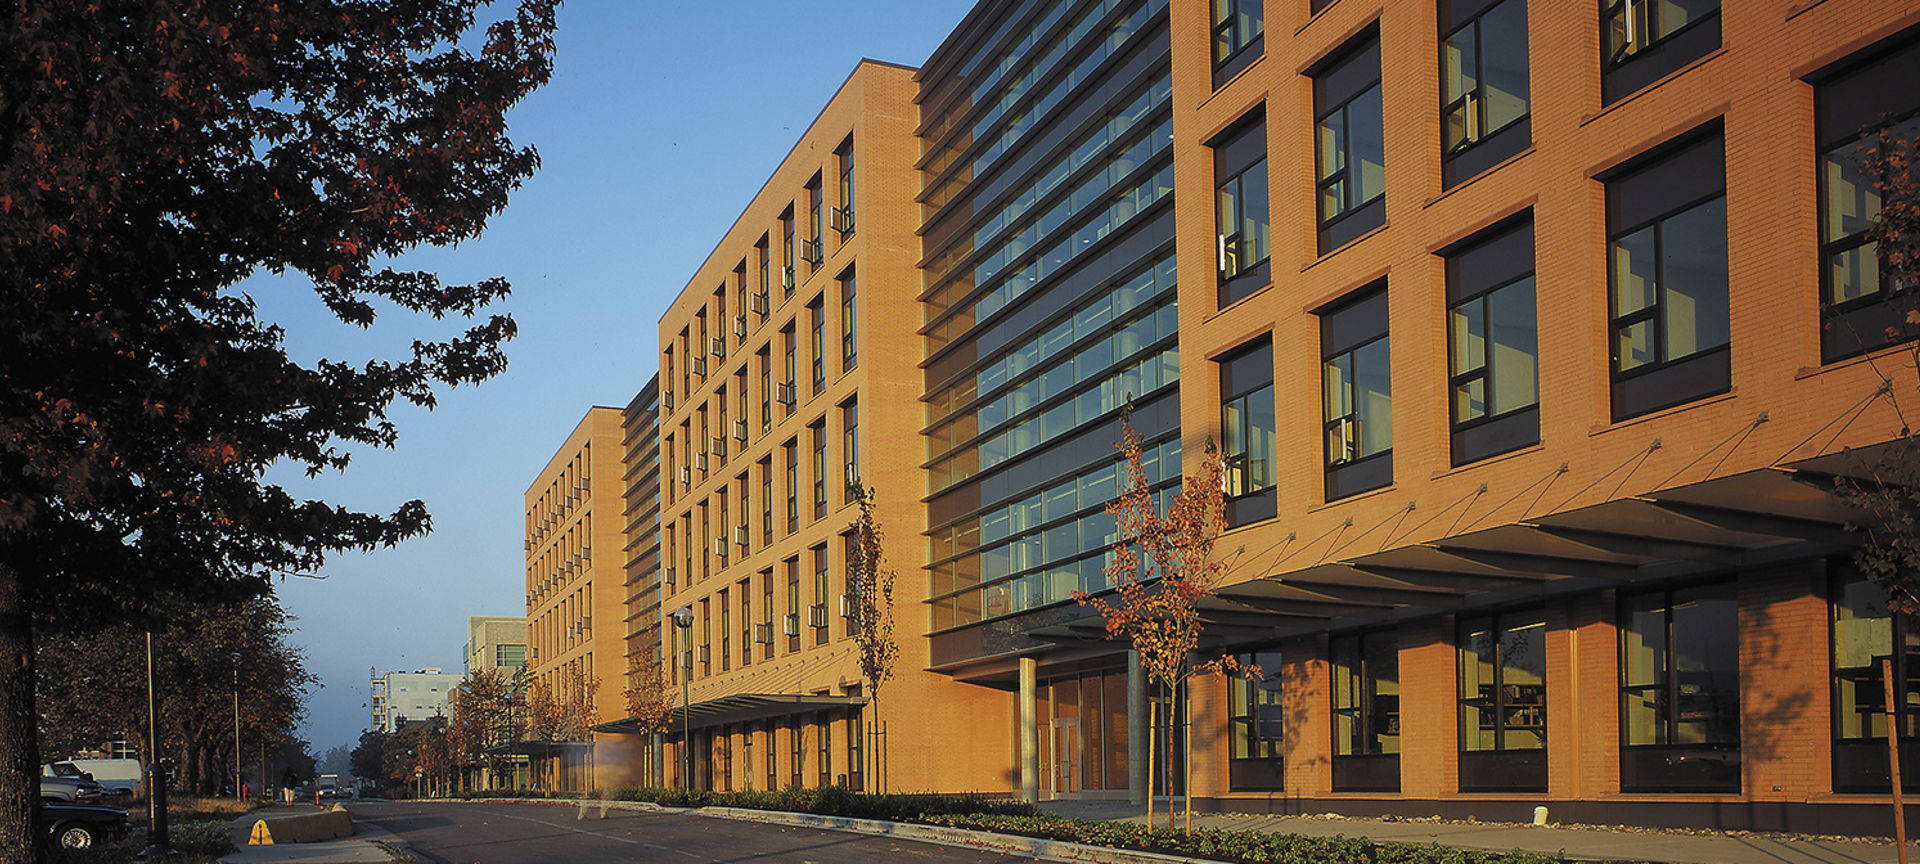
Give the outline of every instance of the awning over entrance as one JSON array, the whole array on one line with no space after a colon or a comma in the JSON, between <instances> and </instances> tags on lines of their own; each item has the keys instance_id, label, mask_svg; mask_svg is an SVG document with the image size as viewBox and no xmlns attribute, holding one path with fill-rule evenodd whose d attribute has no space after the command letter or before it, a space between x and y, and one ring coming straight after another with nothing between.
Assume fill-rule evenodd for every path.
<instances>
[{"instance_id":1,"label":"awning over entrance","mask_svg":"<svg viewBox=\"0 0 1920 864\"><path fill-rule=\"evenodd\" d=\"M786 694L737 694L695 704L685 708L674 708L669 715L669 730L680 730L685 725L692 730L860 705L867 703L866 697ZM631 717L595 726L594 731L614 733L636 734L642 731L636 718Z\"/></svg>"}]
</instances>

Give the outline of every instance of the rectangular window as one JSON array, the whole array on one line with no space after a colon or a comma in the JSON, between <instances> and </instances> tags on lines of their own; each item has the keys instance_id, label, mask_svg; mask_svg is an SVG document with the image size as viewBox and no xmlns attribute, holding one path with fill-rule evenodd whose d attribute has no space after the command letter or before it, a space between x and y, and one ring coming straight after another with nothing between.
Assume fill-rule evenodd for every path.
<instances>
[{"instance_id":1,"label":"rectangular window","mask_svg":"<svg viewBox=\"0 0 1920 864\"><path fill-rule=\"evenodd\" d=\"M772 283L770 243L770 238L764 235L755 245L755 257L757 264L759 302L757 310L760 322L764 322L771 312Z\"/></svg>"},{"instance_id":2,"label":"rectangular window","mask_svg":"<svg viewBox=\"0 0 1920 864\"><path fill-rule=\"evenodd\" d=\"M811 473L813 500L812 518L816 520L825 517L827 505L826 484L826 423L824 417L808 426L811 449Z\"/></svg>"},{"instance_id":3,"label":"rectangular window","mask_svg":"<svg viewBox=\"0 0 1920 864\"><path fill-rule=\"evenodd\" d=\"M713 547L711 534L712 528L709 519L708 506L706 502L700 502L698 509L698 515L696 520L700 531L701 556L701 578L705 579L711 577L711 567L713 560Z\"/></svg>"},{"instance_id":4,"label":"rectangular window","mask_svg":"<svg viewBox=\"0 0 1920 864\"><path fill-rule=\"evenodd\" d=\"M840 301L842 371L843 373L856 367L858 362L858 347L857 288L854 270L849 269L840 281L841 303Z\"/></svg>"},{"instance_id":5,"label":"rectangular window","mask_svg":"<svg viewBox=\"0 0 1920 864\"><path fill-rule=\"evenodd\" d=\"M772 421L771 401L773 394L771 371L770 347L763 347L755 356L760 382L760 418L763 433L771 429Z\"/></svg>"},{"instance_id":6,"label":"rectangular window","mask_svg":"<svg viewBox=\"0 0 1920 864\"><path fill-rule=\"evenodd\" d=\"M774 535L773 502L774 476L771 456L759 461L760 493L762 522L763 546L772 544Z\"/></svg>"},{"instance_id":7,"label":"rectangular window","mask_svg":"<svg viewBox=\"0 0 1920 864\"><path fill-rule=\"evenodd\" d=\"M858 706L848 707L846 716L847 730L848 769L847 782L850 788L856 791L863 790L864 753L863 748L864 730L862 720L861 710Z\"/></svg>"},{"instance_id":8,"label":"rectangular window","mask_svg":"<svg viewBox=\"0 0 1920 864\"><path fill-rule=\"evenodd\" d=\"M1324 255L1384 224L1384 134L1381 95L1380 48L1377 32L1369 31L1312 70L1316 124L1316 155L1318 202L1318 253Z\"/></svg>"},{"instance_id":9,"label":"rectangular window","mask_svg":"<svg viewBox=\"0 0 1920 864\"><path fill-rule=\"evenodd\" d=\"M766 788L770 791L779 790L778 780L777 743L777 721L769 718L764 725L765 744L764 751L764 767L767 784Z\"/></svg>"},{"instance_id":10,"label":"rectangular window","mask_svg":"<svg viewBox=\"0 0 1920 864\"><path fill-rule=\"evenodd\" d=\"M791 534L798 529L798 449L797 439L790 439L782 445L785 470L785 478L787 533Z\"/></svg>"},{"instance_id":11,"label":"rectangular window","mask_svg":"<svg viewBox=\"0 0 1920 864\"><path fill-rule=\"evenodd\" d=\"M797 408L797 354L798 346L795 325L792 321L780 330L783 358L781 390L776 396L785 407L785 416L791 416Z\"/></svg>"},{"instance_id":12,"label":"rectangular window","mask_svg":"<svg viewBox=\"0 0 1920 864\"><path fill-rule=\"evenodd\" d=\"M774 598L774 579L772 569L762 570L759 575L762 590L761 635L761 652L763 661L773 657Z\"/></svg>"},{"instance_id":13,"label":"rectangular window","mask_svg":"<svg viewBox=\"0 0 1920 864\"><path fill-rule=\"evenodd\" d=\"M806 726L798 717L793 717L789 723L791 786L796 787L804 787L804 780L805 730Z\"/></svg>"},{"instance_id":14,"label":"rectangular window","mask_svg":"<svg viewBox=\"0 0 1920 864\"><path fill-rule=\"evenodd\" d=\"M854 179L855 163L853 142L850 136L835 151L839 181L838 196L840 204L832 219L834 228L843 242L852 235L855 229L854 210Z\"/></svg>"},{"instance_id":15,"label":"rectangular window","mask_svg":"<svg viewBox=\"0 0 1920 864\"><path fill-rule=\"evenodd\" d=\"M1720 0L1600 0L1602 94L1603 106L1612 104L1717 49L1721 43Z\"/></svg>"},{"instance_id":16,"label":"rectangular window","mask_svg":"<svg viewBox=\"0 0 1920 864\"><path fill-rule=\"evenodd\" d=\"M1739 627L1734 583L1728 582L1634 594L1622 598L1619 628L1622 720L1621 789L1629 792L1652 791L1740 792Z\"/></svg>"},{"instance_id":17,"label":"rectangular window","mask_svg":"<svg viewBox=\"0 0 1920 864\"><path fill-rule=\"evenodd\" d=\"M1266 134L1263 111L1258 113L1211 143L1216 185L1216 242L1219 306L1225 307L1271 283L1269 201Z\"/></svg>"},{"instance_id":18,"label":"rectangular window","mask_svg":"<svg viewBox=\"0 0 1920 864\"><path fill-rule=\"evenodd\" d=\"M811 615L802 604L801 595L799 562L797 558L787 558L784 563L787 582L787 607L790 622L786 629L788 652L798 651L800 647L800 635L802 623Z\"/></svg>"},{"instance_id":19,"label":"rectangular window","mask_svg":"<svg viewBox=\"0 0 1920 864\"><path fill-rule=\"evenodd\" d=\"M736 585L736 594L739 600L741 633L740 648L740 663L744 667L750 664L752 660L754 639L753 632L755 621L752 615L751 588L750 581L743 579Z\"/></svg>"},{"instance_id":20,"label":"rectangular window","mask_svg":"<svg viewBox=\"0 0 1920 864\"><path fill-rule=\"evenodd\" d=\"M721 560L723 568L729 558L732 544L731 539L727 534L731 523L729 517L728 492L724 485L720 489L716 490L715 497L718 518L717 523L720 535L717 539L714 550Z\"/></svg>"},{"instance_id":21,"label":"rectangular window","mask_svg":"<svg viewBox=\"0 0 1920 864\"><path fill-rule=\"evenodd\" d=\"M1400 714L1397 675L1397 639L1394 631L1377 631L1336 636L1331 639L1332 717L1334 736L1333 785L1334 791L1398 791L1400 786L1399 755Z\"/></svg>"},{"instance_id":22,"label":"rectangular window","mask_svg":"<svg viewBox=\"0 0 1920 864\"><path fill-rule=\"evenodd\" d=\"M1459 780L1462 792L1488 791L1543 792L1547 789L1546 736L1545 627L1543 610L1535 610L1465 618L1459 622L1460 669L1459 684L1461 748Z\"/></svg>"},{"instance_id":23,"label":"rectangular window","mask_svg":"<svg viewBox=\"0 0 1920 864\"><path fill-rule=\"evenodd\" d=\"M824 259L824 221L823 217L824 205L821 176L817 173L805 186L808 220L808 235L802 246L801 255L810 264L809 275L817 271Z\"/></svg>"},{"instance_id":24,"label":"rectangular window","mask_svg":"<svg viewBox=\"0 0 1920 864\"><path fill-rule=\"evenodd\" d=\"M1213 85L1219 87L1262 55L1264 26L1263 0L1212 0Z\"/></svg>"},{"instance_id":25,"label":"rectangular window","mask_svg":"<svg viewBox=\"0 0 1920 864\"><path fill-rule=\"evenodd\" d=\"M828 551L825 543L811 548L814 568L814 586L810 625L814 628L815 641L817 645L826 644L829 638L828 622L829 618L829 592Z\"/></svg>"},{"instance_id":26,"label":"rectangular window","mask_svg":"<svg viewBox=\"0 0 1920 864\"><path fill-rule=\"evenodd\" d=\"M701 674L703 677L712 675L712 663L711 646L713 633L710 614L710 599L704 597L700 602L700 621L701 639L700 656Z\"/></svg>"},{"instance_id":27,"label":"rectangular window","mask_svg":"<svg viewBox=\"0 0 1920 864\"><path fill-rule=\"evenodd\" d=\"M1911 339L1916 331L1906 316L1917 307L1914 286L1883 278L1879 248L1869 235L1880 216L1882 197L1874 176L1861 166L1864 152L1878 143L1877 135L1891 128L1896 137L1911 141L1920 137L1920 89L1908 85L1920 78L1920 39L1910 38L1890 49L1880 45L1842 62L1840 71L1819 75L1815 91L1816 146L1819 152L1821 311L1822 361L1831 362Z\"/></svg>"},{"instance_id":28,"label":"rectangular window","mask_svg":"<svg viewBox=\"0 0 1920 864\"><path fill-rule=\"evenodd\" d=\"M796 255L797 251L795 241L794 211L791 206L780 217L780 228L783 240L782 252L783 256L783 269L780 279L783 290L782 299L790 298L797 285Z\"/></svg>"},{"instance_id":29,"label":"rectangular window","mask_svg":"<svg viewBox=\"0 0 1920 864\"><path fill-rule=\"evenodd\" d=\"M825 712L818 714L817 727L817 735L818 743L817 762L820 787L825 788L833 785L831 750L831 715Z\"/></svg>"},{"instance_id":30,"label":"rectangular window","mask_svg":"<svg viewBox=\"0 0 1920 864\"><path fill-rule=\"evenodd\" d=\"M860 468L860 457L858 429L859 425L859 413L857 400L851 399L841 405L842 439L842 460L844 475L844 503L852 504L857 498L861 475Z\"/></svg>"},{"instance_id":31,"label":"rectangular window","mask_svg":"<svg viewBox=\"0 0 1920 864\"><path fill-rule=\"evenodd\" d=\"M1533 227L1530 215L1522 221L1499 225L1441 253L1445 259L1448 296L1448 327L1452 465L1458 466L1539 442L1538 377L1538 337L1536 319Z\"/></svg>"},{"instance_id":32,"label":"rectangular window","mask_svg":"<svg viewBox=\"0 0 1920 864\"><path fill-rule=\"evenodd\" d=\"M1237 659L1243 668L1259 670L1257 676L1237 675L1229 676L1230 785L1233 791L1284 789L1283 762L1284 752L1285 706L1283 702L1282 657L1278 649L1238 655Z\"/></svg>"},{"instance_id":33,"label":"rectangular window","mask_svg":"<svg viewBox=\"0 0 1920 864\"><path fill-rule=\"evenodd\" d=\"M1835 561L1831 610L1834 735L1833 782L1834 791L1886 793L1890 788L1884 682L1881 664L1890 661L1895 682L1901 682L1895 697L1896 725L1904 742L1920 734L1920 705L1914 701L1920 686L1920 628L1912 616L1891 611L1884 590L1861 577L1849 562ZM1920 789L1920 756L1911 745L1901 747L1902 789Z\"/></svg>"},{"instance_id":34,"label":"rectangular window","mask_svg":"<svg viewBox=\"0 0 1920 864\"><path fill-rule=\"evenodd\" d=\"M734 287L734 335L736 339L736 348L745 338L749 307L748 292L747 261L743 258L734 270L732 279Z\"/></svg>"},{"instance_id":35,"label":"rectangular window","mask_svg":"<svg viewBox=\"0 0 1920 864\"><path fill-rule=\"evenodd\" d=\"M1526 0L1439 0L1443 150L1442 155L1443 186L1450 188L1525 150L1530 144L1529 69Z\"/></svg>"},{"instance_id":36,"label":"rectangular window","mask_svg":"<svg viewBox=\"0 0 1920 864\"><path fill-rule=\"evenodd\" d=\"M1392 425L1387 293L1385 283L1377 283L1342 301L1336 307L1319 312L1322 350L1325 447L1325 495L1328 502L1392 484Z\"/></svg>"},{"instance_id":37,"label":"rectangular window","mask_svg":"<svg viewBox=\"0 0 1920 864\"><path fill-rule=\"evenodd\" d=\"M1222 406L1222 457L1225 463L1226 526L1237 527L1273 517L1278 510L1275 483L1274 440L1276 419L1273 385L1273 358L1271 336L1264 336L1218 360Z\"/></svg>"},{"instance_id":38,"label":"rectangular window","mask_svg":"<svg viewBox=\"0 0 1920 864\"><path fill-rule=\"evenodd\" d=\"M1729 390L1730 386L1728 251L1723 140L1717 129L1710 134L1644 158L1606 177L1613 377L1612 417L1618 421Z\"/></svg>"},{"instance_id":39,"label":"rectangular window","mask_svg":"<svg viewBox=\"0 0 1920 864\"><path fill-rule=\"evenodd\" d=\"M810 337L811 393L816 395L823 391L825 384L825 367L824 354L826 342L825 337L824 298L816 298L807 308Z\"/></svg>"},{"instance_id":40,"label":"rectangular window","mask_svg":"<svg viewBox=\"0 0 1920 864\"><path fill-rule=\"evenodd\" d=\"M729 671L731 664L731 632L730 625L731 615L728 589L722 588L717 595L717 603L719 607L720 637L720 667L722 672Z\"/></svg>"}]
</instances>

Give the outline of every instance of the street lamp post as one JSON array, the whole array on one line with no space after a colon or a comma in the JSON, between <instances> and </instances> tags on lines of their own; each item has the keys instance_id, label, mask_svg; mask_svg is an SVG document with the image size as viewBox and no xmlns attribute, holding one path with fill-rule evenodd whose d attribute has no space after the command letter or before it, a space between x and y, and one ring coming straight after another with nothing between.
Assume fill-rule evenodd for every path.
<instances>
[{"instance_id":1,"label":"street lamp post","mask_svg":"<svg viewBox=\"0 0 1920 864\"><path fill-rule=\"evenodd\" d=\"M155 686L153 634L150 629L146 634L147 699L148 726L147 743L146 791L149 823L148 844L141 857L151 860L170 860L178 855L171 847L167 813L167 772L159 744L157 714L157 698Z\"/></svg>"},{"instance_id":2,"label":"street lamp post","mask_svg":"<svg viewBox=\"0 0 1920 864\"><path fill-rule=\"evenodd\" d=\"M693 622L693 614L690 606L683 606L671 613L672 624L681 632L688 653L681 672L683 691L682 717L683 721L682 758L682 783L685 788L691 790L690 763L690 721L689 717L691 660L690 629Z\"/></svg>"}]
</instances>

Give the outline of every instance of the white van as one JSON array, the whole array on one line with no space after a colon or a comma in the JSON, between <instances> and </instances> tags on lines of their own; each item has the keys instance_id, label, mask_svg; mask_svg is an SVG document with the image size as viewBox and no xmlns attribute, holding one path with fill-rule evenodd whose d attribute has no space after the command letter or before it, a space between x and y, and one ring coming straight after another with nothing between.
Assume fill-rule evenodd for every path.
<instances>
[{"instance_id":1,"label":"white van","mask_svg":"<svg viewBox=\"0 0 1920 864\"><path fill-rule=\"evenodd\" d=\"M43 765L42 776L63 777L76 777L87 774L107 789L109 793L138 796L142 790L143 770L139 760L128 758L111 759L73 759Z\"/></svg>"}]
</instances>

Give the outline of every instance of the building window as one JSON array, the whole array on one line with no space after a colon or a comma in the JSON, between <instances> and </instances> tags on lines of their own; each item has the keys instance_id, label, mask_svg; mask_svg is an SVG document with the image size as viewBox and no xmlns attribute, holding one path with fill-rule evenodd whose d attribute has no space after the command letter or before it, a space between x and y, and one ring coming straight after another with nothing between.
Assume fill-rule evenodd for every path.
<instances>
[{"instance_id":1,"label":"building window","mask_svg":"<svg viewBox=\"0 0 1920 864\"><path fill-rule=\"evenodd\" d=\"M774 651L773 644L774 593L773 572L769 569L761 571L760 576L762 592L761 632L759 640L762 646L761 651L763 660L771 659Z\"/></svg>"},{"instance_id":2,"label":"building window","mask_svg":"<svg viewBox=\"0 0 1920 864\"><path fill-rule=\"evenodd\" d=\"M1740 788L1739 631L1734 583L1715 584L1654 591L1625 597L1621 604L1621 644L1622 724L1621 785L1623 791L1739 792Z\"/></svg>"},{"instance_id":3,"label":"building window","mask_svg":"<svg viewBox=\"0 0 1920 864\"><path fill-rule=\"evenodd\" d=\"M823 788L833 785L831 750L831 715L822 711L818 716L817 723L818 752L817 750L819 786Z\"/></svg>"},{"instance_id":4,"label":"building window","mask_svg":"<svg viewBox=\"0 0 1920 864\"><path fill-rule=\"evenodd\" d=\"M787 583L787 606L790 622L786 629L788 652L798 651L800 647L800 632L801 622L809 616L801 601L799 562L797 558L789 558L784 561Z\"/></svg>"},{"instance_id":5,"label":"building window","mask_svg":"<svg viewBox=\"0 0 1920 864\"><path fill-rule=\"evenodd\" d=\"M789 720L791 785L795 787L802 787L804 783L803 773L805 749L805 724L796 717Z\"/></svg>"},{"instance_id":6,"label":"building window","mask_svg":"<svg viewBox=\"0 0 1920 864\"><path fill-rule=\"evenodd\" d=\"M1230 787L1233 791L1285 789L1282 770L1285 745L1282 673L1282 656L1278 650L1237 655L1237 659L1243 668L1259 670L1257 676L1235 675L1229 678Z\"/></svg>"},{"instance_id":7,"label":"building window","mask_svg":"<svg viewBox=\"0 0 1920 864\"><path fill-rule=\"evenodd\" d=\"M1606 178L1613 366L1612 417L1621 420L1726 391L1730 386L1728 286L1728 249L1722 136L1716 132L1641 160Z\"/></svg>"},{"instance_id":8,"label":"building window","mask_svg":"<svg viewBox=\"0 0 1920 864\"><path fill-rule=\"evenodd\" d=\"M1500 225L1444 252L1448 295L1449 378L1452 464L1458 466L1539 442L1538 365L1533 228L1530 215L1522 221Z\"/></svg>"},{"instance_id":9,"label":"building window","mask_svg":"<svg viewBox=\"0 0 1920 864\"><path fill-rule=\"evenodd\" d=\"M1464 618L1459 625L1460 666L1459 683L1461 750L1459 777L1461 791L1545 791L1547 787L1546 738L1545 627L1543 610Z\"/></svg>"},{"instance_id":10,"label":"building window","mask_svg":"<svg viewBox=\"0 0 1920 864\"><path fill-rule=\"evenodd\" d=\"M712 663L711 646L713 633L710 614L710 600L704 597L700 602L700 619L701 641L700 653L701 675L704 677L712 675Z\"/></svg>"},{"instance_id":11,"label":"building window","mask_svg":"<svg viewBox=\"0 0 1920 864\"><path fill-rule=\"evenodd\" d=\"M785 470L785 477L787 533L790 534L797 530L799 514L797 503L798 483L797 439L790 439L782 445Z\"/></svg>"},{"instance_id":12,"label":"building window","mask_svg":"<svg viewBox=\"0 0 1920 864\"><path fill-rule=\"evenodd\" d=\"M774 481L772 461L770 457L759 461L760 493L762 522L763 546L772 544L774 534L773 505L773 495Z\"/></svg>"},{"instance_id":13,"label":"building window","mask_svg":"<svg viewBox=\"0 0 1920 864\"><path fill-rule=\"evenodd\" d=\"M764 767L767 784L766 788L770 791L779 790L777 759L777 721L769 718L764 725L765 742L764 755Z\"/></svg>"},{"instance_id":14,"label":"building window","mask_svg":"<svg viewBox=\"0 0 1920 864\"><path fill-rule=\"evenodd\" d=\"M762 323L771 313L771 290L772 286L771 267L770 238L764 235L755 245L755 256L758 274L758 293L759 299L757 312Z\"/></svg>"},{"instance_id":15,"label":"building window","mask_svg":"<svg viewBox=\"0 0 1920 864\"><path fill-rule=\"evenodd\" d=\"M816 645L826 644L829 638L828 619L829 578L828 569L828 551L825 543L811 548L814 567L814 590L810 624L814 628Z\"/></svg>"},{"instance_id":16,"label":"building window","mask_svg":"<svg viewBox=\"0 0 1920 864\"><path fill-rule=\"evenodd\" d=\"M808 235L801 248L801 256L810 264L809 275L818 270L824 259L824 198L822 190L822 178L818 173L805 186L808 220Z\"/></svg>"},{"instance_id":17,"label":"building window","mask_svg":"<svg viewBox=\"0 0 1920 864\"><path fill-rule=\"evenodd\" d=\"M1377 631L1336 636L1330 642L1332 670L1332 716L1334 736L1333 785L1334 791L1398 791L1400 714L1397 675L1397 639L1394 631Z\"/></svg>"},{"instance_id":18,"label":"building window","mask_svg":"<svg viewBox=\"0 0 1920 864\"><path fill-rule=\"evenodd\" d=\"M1882 200L1874 178L1863 171L1860 162L1864 149L1876 145L1876 136L1891 127L1897 137L1910 140L1920 137L1920 90L1908 85L1920 77L1920 39L1888 49L1876 46L1865 59L1848 58L1839 72L1820 76L1815 91L1816 145L1819 151L1822 344L1822 361L1831 362L1913 338L1915 331L1906 315L1917 306L1912 286L1882 280L1879 251L1867 234L1880 216Z\"/></svg>"},{"instance_id":19,"label":"building window","mask_svg":"<svg viewBox=\"0 0 1920 864\"><path fill-rule=\"evenodd\" d=\"M735 586L740 605L741 643L740 663L744 667L751 664L753 652L753 630L755 622L752 615L751 580L743 579Z\"/></svg>"},{"instance_id":20,"label":"building window","mask_svg":"<svg viewBox=\"0 0 1920 864\"><path fill-rule=\"evenodd\" d=\"M1219 87L1262 55L1264 26L1263 0L1212 0L1213 72L1213 85Z\"/></svg>"},{"instance_id":21,"label":"building window","mask_svg":"<svg viewBox=\"0 0 1920 864\"><path fill-rule=\"evenodd\" d=\"M785 416L791 416L797 409L797 355L798 345L794 322L789 322L780 332L783 355L782 380L777 398L785 407Z\"/></svg>"},{"instance_id":22,"label":"building window","mask_svg":"<svg viewBox=\"0 0 1920 864\"><path fill-rule=\"evenodd\" d=\"M731 664L731 631L730 627L731 613L728 589L722 588L716 597L719 608L720 636L720 667L722 672L729 671Z\"/></svg>"},{"instance_id":23,"label":"building window","mask_svg":"<svg viewBox=\"0 0 1920 864\"><path fill-rule=\"evenodd\" d=\"M1324 255L1384 224L1384 137L1381 92L1380 50L1377 32L1369 31L1312 70L1316 124L1316 153L1318 204L1318 253Z\"/></svg>"},{"instance_id":24,"label":"building window","mask_svg":"<svg viewBox=\"0 0 1920 864\"><path fill-rule=\"evenodd\" d=\"M1392 481L1392 426L1387 294L1384 283L1378 283L1320 313L1325 441L1325 497L1330 501L1389 485Z\"/></svg>"},{"instance_id":25,"label":"building window","mask_svg":"<svg viewBox=\"0 0 1920 864\"><path fill-rule=\"evenodd\" d=\"M1240 348L1218 361L1222 404L1222 455L1225 465L1226 525L1231 528L1274 517L1277 511L1274 456L1275 416L1271 336L1263 336L1252 344Z\"/></svg>"},{"instance_id":26,"label":"building window","mask_svg":"<svg viewBox=\"0 0 1920 864\"><path fill-rule=\"evenodd\" d=\"M838 189L840 205L833 217L833 227L840 236L842 243L851 236L855 229L854 210L854 177L855 163L853 142L850 136L836 149L835 154L838 167Z\"/></svg>"},{"instance_id":27,"label":"building window","mask_svg":"<svg viewBox=\"0 0 1920 864\"><path fill-rule=\"evenodd\" d=\"M850 268L840 282L841 300L840 307L841 327L842 369L843 373L856 367L858 362L857 345L858 345L857 290L855 272Z\"/></svg>"},{"instance_id":28,"label":"building window","mask_svg":"<svg viewBox=\"0 0 1920 864\"><path fill-rule=\"evenodd\" d=\"M1269 196L1264 115L1260 112L1211 144L1215 168L1218 289L1218 303L1222 308L1270 284Z\"/></svg>"},{"instance_id":29,"label":"building window","mask_svg":"<svg viewBox=\"0 0 1920 864\"><path fill-rule=\"evenodd\" d=\"M857 400L850 399L841 405L842 437L842 460L844 475L843 493L845 496L844 503L852 504L856 498L861 476L860 467L860 453L858 439L859 413Z\"/></svg>"},{"instance_id":30,"label":"building window","mask_svg":"<svg viewBox=\"0 0 1920 864\"><path fill-rule=\"evenodd\" d=\"M699 504L697 520L700 532L701 555L701 579L711 577L711 567L713 559L713 547L711 533L711 524L709 519L708 504L704 501Z\"/></svg>"},{"instance_id":31,"label":"building window","mask_svg":"<svg viewBox=\"0 0 1920 864\"><path fill-rule=\"evenodd\" d=\"M780 279L783 290L783 299L790 298L797 285L796 250L794 227L794 212L791 206L780 216L780 228L783 239L782 253L783 257L783 268Z\"/></svg>"},{"instance_id":32,"label":"building window","mask_svg":"<svg viewBox=\"0 0 1920 864\"><path fill-rule=\"evenodd\" d=\"M1920 706L1913 701L1920 683L1920 624L1911 616L1890 611L1884 590L1861 577L1848 562L1835 562L1837 573L1832 588L1832 659L1834 724L1833 783L1834 791L1886 793L1890 788L1884 682L1880 664L1890 660L1895 681L1903 683L1895 697L1896 727L1904 741L1920 735ZM1920 757L1910 745L1901 747L1902 789L1920 790Z\"/></svg>"},{"instance_id":33,"label":"building window","mask_svg":"<svg viewBox=\"0 0 1920 864\"><path fill-rule=\"evenodd\" d=\"M1452 187L1523 151L1530 143L1529 82L1526 0L1439 0L1443 142L1442 161L1443 186Z\"/></svg>"},{"instance_id":34,"label":"building window","mask_svg":"<svg viewBox=\"0 0 1920 864\"><path fill-rule=\"evenodd\" d=\"M1601 0L1602 76L1602 104L1611 104L1719 48L1721 41L1720 0Z\"/></svg>"},{"instance_id":35,"label":"building window","mask_svg":"<svg viewBox=\"0 0 1920 864\"><path fill-rule=\"evenodd\" d=\"M824 390L825 374L824 353L825 345L824 298L817 298L807 306L810 337L811 393L817 395Z\"/></svg>"},{"instance_id":36,"label":"building window","mask_svg":"<svg viewBox=\"0 0 1920 864\"><path fill-rule=\"evenodd\" d=\"M826 423L824 417L808 426L811 446L811 473L813 500L812 518L819 519L826 515L827 498L826 491Z\"/></svg>"},{"instance_id":37,"label":"building window","mask_svg":"<svg viewBox=\"0 0 1920 864\"><path fill-rule=\"evenodd\" d=\"M773 393L771 374L771 365L770 348L764 347L755 355L760 381L760 419L763 433L770 430L772 424L771 401Z\"/></svg>"}]
</instances>

